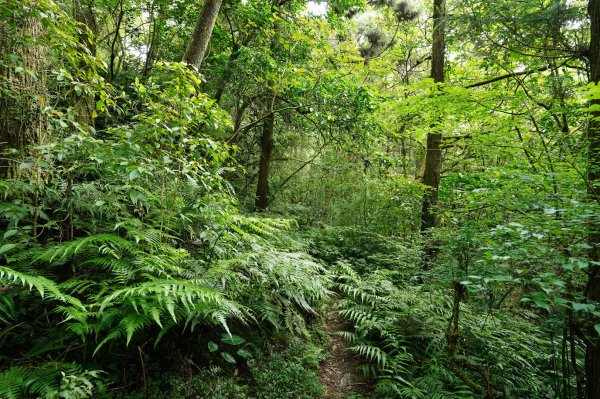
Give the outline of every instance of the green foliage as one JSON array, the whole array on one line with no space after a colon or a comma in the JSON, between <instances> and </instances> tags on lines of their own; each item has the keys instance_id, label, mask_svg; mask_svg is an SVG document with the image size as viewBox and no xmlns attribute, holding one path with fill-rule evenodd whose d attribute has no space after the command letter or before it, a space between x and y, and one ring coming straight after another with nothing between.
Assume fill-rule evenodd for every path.
<instances>
[{"instance_id":1,"label":"green foliage","mask_svg":"<svg viewBox=\"0 0 600 399\"><path fill-rule=\"evenodd\" d=\"M57 363L49 362L40 367L13 366L0 373L0 397L10 399L30 398L65 399L82 399L95 397L96 393L104 389L101 372L94 370L82 370L79 366L69 363Z\"/></svg>"},{"instance_id":2,"label":"green foliage","mask_svg":"<svg viewBox=\"0 0 600 399\"><path fill-rule=\"evenodd\" d=\"M255 313L258 319L269 324L276 329L284 328L307 335L306 325L304 321L305 316L316 314L315 305L329 297L328 282L324 275L324 269L307 255L302 253L290 253L278 251L261 251L255 247L256 252L242 255L236 258L224 261L209 273L214 273L228 289L232 297L245 304ZM228 281L232 276L236 277L234 281Z\"/></svg>"},{"instance_id":3,"label":"green foliage","mask_svg":"<svg viewBox=\"0 0 600 399\"><path fill-rule=\"evenodd\" d=\"M315 349L309 345L305 347L305 343L300 346L298 341L282 353L275 348L270 349L266 358L250 367L254 383L254 396L258 399L311 399L320 397L324 393L323 388L318 381L318 360L321 356L318 351L314 353Z\"/></svg>"},{"instance_id":4,"label":"green foliage","mask_svg":"<svg viewBox=\"0 0 600 399\"><path fill-rule=\"evenodd\" d=\"M307 166L290 181L273 204L274 211L280 211L292 215L303 223L312 226L322 223L339 227L349 226L360 227L361 230L371 230L385 236L411 237L419 223L417 215L421 208L422 186L412 178L395 173L402 164L397 155L390 155L378 151L376 145L369 142L370 138L354 137L348 146L359 146L359 154L346 156L342 161L337 151L324 152L313 165ZM293 173L297 166L294 162L291 166L280 165L280 173L286 178ZM274 179L276 188L279 180Z\"/></svg>"},{"instance_id":5,"label":"green foliage","mask_svg":"<svg viewBox=\"0 0 600 399\"><path fill-rule=\"evenodd\" d=\"M598 84L589 84L589 20L583 0L546 2L456 0L446 21L445 84L430 80L430 3L407 1L330 0L324 16L310 15L315 4L298 0L275 3L265 0L224 2L200 74L179 63L197 17L198 7L192 0L117 1L3 0L0 9L0 97L15 110L0 112L3 156L16 165L16 175L0 182L0 397L88 398L150 396L176 398L314 398L324 393L316 379L323 348L292 336L312 337L324 301L335 297L337 309L354 327L341 333L376 381L377 398L471 398L501 394L505 398L582 397L585 350L598 342L600 307L588 293L597 268L598 203L590 196L595 185L588 131L599 95ZM420 233L424 169L430 152L425 139L431 133L442 133L436 228ZM271 217L243 213L244 206L255 203L255 179L265 151L256 150L273 147L268 175ZM19 129L5 133L2 127L31 114L41 121L37 135L52 138L33 148L19 148ZM274 138L264 143L263 131L272 116ZM41 30L28 33L22 28L34 21Z\"/></svg>"},{"instance_id":6,"label":"green foliage","mask_svg":"<svg viewBox=\"0 0 600 399\"><path fill-rule=\"evenodd\" d=\"M455 374L446 353L446 332L451 309L451 298L447 292L439 287L429 292L420 286L397 288L390 277L394 273L383 269L371 272L362 277L348 264L341 262L332 269L337 289L344 295L338 303L339 313L353 323L354 331L345 331L340 334L351 343L350 350L368 361L366 371L377 376L376 394L382 397L430 398L435 397L461 398L475 397L467 386ZM464 338L461 344L460 357L463 361L490 367L493 382L502 388L507 397L540 397L551 391L546 383L552 379L552 342L549 335L538 334L539 326L532 314L518 314L500 309L488 309L485 318L478 309L484 304L462 304L461 334ZM498 332L497 325L511 326Z\"/></svg>"},{"instance_id":7,"label":"green foliage","mask_svg":"<svg viewBox=\"0 0 600 399\"><path fill-rule=\"evenodd\" d=\"M309 230L306 235L309 252L314 256L330 264L340 261L348 261L360 274L381 269L392 270L395 281L400 284L404 284L416 276L419 271L420 248L417 244L407 245L402 243L397 239L359 228L349 227L326 227Z\"/></svg>"},{"instance_id":8,"label":"green foliage","mask_svg":"<svg viewBox=\"0 0 600 399\"><path fill-rule=\"evenodd\" d=\"M248 399L248 387L233 377L226 377L221 369L217 367L213 367L198 373L191 377L181 378L173 378L167 382L171 389L166 391L163 387L154 389L148 394L148 398L155 399L195 399L199 398L204 399Z\"/></svg>"},{"instance_id":9,"label":"green foliage","mask_svg":"<svg viewBox=\"0 0 600 399\"><path fill-rule=\"evenodd\" d=\"M278 346L269 345L262 350L257 347L250 349L257 355L247 359L247 368L240 376L238 367L233 375L231 369L232 365L225 362L222 367L213 365L199 371L194 368L185 373L162 376L149 387L147 397L154 399L185 399L192 398L215 399L219 398L226 399L266 398L275 399L313 399L321 396L324 388L316 381L320 363L325 358L322 345L313 341L314 338L302 339L285 334L278 336ZM224 335L221 342L230 347L233 343L243 346L241 337Z\"/></svg>"},{"instance_id":10,"label":"green foliage","mask_svg":"<svg viewBox=\"0 0 600 399\"><path fill-rule=\"evenodd\" d=\"M14 75L45 84L48 96L48 101L36 97L41 93L24 92L15 79L5 72L0 79L0 92L8 104L12 102L34 101L41 109L39 110L49 122L48 130L61 137L73 131L80 133L88 132L91 128L78 120L76 106L65 98L75 99L89 96L97 98L96 108L89 110L96 116L114 105L114 101L110 94L113 89L100 74L105 68L101 60L94 56L80 39L88 28L74 21L69 12L70 5L54 0L4 0L0 6L0 17L2 21L3 47L13 49L7 55L4 51L0 60L0 66L6 71L11 71ZM35 47L47 57L40 61L45 68L39 72L27 57L27 49ZM24 24L36 21L41 24L39 34L25 35L21 28ZM9 143L8 149L17 143ZM3 148L3 154L8 148Z\"/></svg>"},{"instance_id":11,"label":"green foliage","mask_svg":"<svg viewBox=\"0 0 600 399\"><path fill-rule=\"evenodd\" d=\"M48 370L49 360L62 359L64 348L77 347L68 358L90 362L116 352L127 360L129 351L152 341L153 351L160 353L164 338L173 332L195 335L203 331L225 331L229 337L222 342L232 344L231 326L251 324L266 332L272 328L308 333L305 318L316 313L315 306L329 295L323 268L308 256L293 251L300 246L285 232L295 225L292 221L244 216L237 211L235 198L224 175L234 169L229 146L216 140L228 127L228 118L200 89L200 78L180 64L160 63L146 83L136 81L130 96L119 99L119 115L124 119L93 135L81 129L37 150L21 164L22 178L0 182L0 224L6 229L0 242L0 255L6 264L0 267L0 320L2 324L0 370L4 370L11 394L22 388L33 394L55 392L58 397L93 397L95 372L67 373L61 379L58 369L33 386L23 369L6 368L23 358L40 360L40 370ZM219 357L229 363L251 357L241 348L232 354L221 350ZM110 120L109 108L105 106L103 118ZM23 341L23 332L34 340ZM209 354L207 348L194 351ZM110 367L121 367L116 360Z\"/></svg>"}]
</instances>

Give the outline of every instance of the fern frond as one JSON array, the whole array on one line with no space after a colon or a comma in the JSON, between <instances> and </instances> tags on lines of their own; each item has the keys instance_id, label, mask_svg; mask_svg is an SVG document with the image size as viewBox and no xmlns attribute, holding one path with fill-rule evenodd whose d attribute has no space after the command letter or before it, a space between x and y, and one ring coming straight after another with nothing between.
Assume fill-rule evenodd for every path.
<instances>
[{"instance_id":1,"label":"fern frond","mask_svg":"<svg viewBox=\"0 0 600 399\"><path fill-rule=\"evenodd\" d=\"M366 358L371 361L375 361L379 365L382 367L385 367L387 363L387 354L380 348L376 346L368 345L353 345L347 349L357 354Z\"/></svg>"},{"instance_id":2,"label":"fern frond","mask_svg":"<svg viewBox=\"0 0 600 399\"><path fill-rule=\"evenodd\" d=\"M57 261L64 261L70 256L86 251L90 250L97 253L111 254L117 258L121 252L133 252L135 248L134 244L128 240L117 235L105 233L101 233L58 244L38 256L34 261L41 261L51 263Z\"/></svg>"},{"instance_id":3,"label":"fern frond","mask_svg":"<svg viewBox=\"0 0 600 399\"><path fill-rule=\"evenodd\" d=\"M69 295L64 294L54 282L43 276L34 276L22 273L13 269L4 266L0 266L0 283L9 284L21 285L28 288L30 291L35 288L42 298L46 296L69 304L84 310L86 309L79 300Z\"/></svg>"}]
</instances>

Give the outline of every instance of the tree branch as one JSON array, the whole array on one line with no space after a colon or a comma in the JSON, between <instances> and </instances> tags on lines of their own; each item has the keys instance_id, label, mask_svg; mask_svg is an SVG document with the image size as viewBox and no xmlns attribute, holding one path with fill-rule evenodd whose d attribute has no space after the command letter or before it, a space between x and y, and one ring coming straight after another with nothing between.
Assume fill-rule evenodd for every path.
<instances>
[{"instance_id":1,"label":"tree branch","mask_svg":"<svg viewBox=\"0 0 600 399\"><path fill-rule=\"evenodd\" d=\"M490 79L475 83L465 86L465 88L473 88L482 86L513 77L527 75L538 72L543 72L552 69L556 69L561 67L565 65L568 60L555 67L551 65L547 65L542 67L532 69L519 72L514 72L498 76Z\"/></svg>"}]
</instances>

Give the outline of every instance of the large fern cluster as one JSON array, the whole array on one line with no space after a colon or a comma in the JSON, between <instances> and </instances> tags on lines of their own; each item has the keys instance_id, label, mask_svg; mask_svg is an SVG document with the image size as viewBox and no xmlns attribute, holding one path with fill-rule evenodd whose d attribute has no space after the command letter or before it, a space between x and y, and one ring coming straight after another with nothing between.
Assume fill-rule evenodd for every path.
<instances>
[{"instance_id":1,"label":"large fern cluster","mask_svg":"<svg viewBox=\"0 0 600 399\"><path fill-rule=\"evenodd\" d=\"M452 305L450 293L439 287L434 290L427 289L423 286L399 287L394 284L394 271L378 270L361 276L348 263L340 262L331 270L336 289L341 295L338 305L339 313L353 323L353 330L340 332L351 344L350 350L368 361L366 370L377 377L376 392L382 397L423 398L473 398L478 396L454 373L447 354L446 333ZM532 322L536 318L531 314L515 314L500 310L481 312L481 305L475 302L462 305L460 360L482 365L489 368L494 384L503 388L507 397L536 398L549 394L551 389L547 384L553 374L552 361L547 354L552 353L552 342L539 334L539 326ZM498 329L499 324L511 328Z\"/></svg>"},{"instance_id":2,"label":"large fern cluster","mask_svg":"<svg viewBox=\"0 0 600 399\"><path fill-rule=\"evenodd\" d=\"M209 270L210 274L220 275L222 283L238 301L247 305L260 320L266 322L276 329L286 329L300 333L307 334L305 316L316 315L315 305L323 302L330 294L324 268L304 253L295 253L265 250L257 252L245 254L234 259L221 261L219 266Z\"/></svg>"},{"instance_id":3,"label":"large fern cluster","mask_svg":"<svg viewBox=\"0 0 600 399\"><path fill-rule=\"evenodd\" d=\"M394 270L394 279L397 284L409 284L414 277L418 268L418 264L421 254L418 242L414 242L409 245L401 242L397 239L389 236L385 236L372 231L354 227L326 227L310 230L305 234L309 253L325 262L333 264L341 260L350 262L353 268L359 272L364 273L379 269Z\"/></svg>"},{"instance_id":4,"label":"large fern cluster","mask_svg":"<svg viewBox=\"0 0 600 399\"><path fill-rule=\"evenodd\" d=\"M164 337L170 335L169 350L184 350L177 345L178 336L196 342L246 324L258 325L264 333L276 327L298 332L306 331L306 318L315 313L315 305L329 294L323 268L311 258L297 252L298 247L286 232L295 226L291 221L246 216L238 212L233 194L224 176L233 166L228 146L210 138L227 124L221 111L197 89L201 81L183 65L162 65L146 84L136 83L136 117L93 136L79 133L39 148L21 165L22 177L0 183L0 310L0 386L10 387L10 395L51 396L63 382L77 391L77 375L85 377L91 368L112 369L107 378L115 384L122 376L114 370L127 369L152 356L160 357ZM49 379L37 379L46 391L34 387L28 378L43 369L48 371ZM62 369L45 366L59 362L76 365L79 371L61 375ZM205 345L191 351L205 357L211 356Z\"/></svg>"}]
</instances>

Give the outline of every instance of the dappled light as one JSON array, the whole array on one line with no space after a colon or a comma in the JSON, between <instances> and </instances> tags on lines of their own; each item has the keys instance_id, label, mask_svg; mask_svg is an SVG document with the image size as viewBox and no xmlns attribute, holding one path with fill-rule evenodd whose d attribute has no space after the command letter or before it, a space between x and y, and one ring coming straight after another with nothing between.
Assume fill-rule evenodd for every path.
<instances>
[{"instance_id":1,"label":"dappled light","mask_svg":"<svg viewBox=\"0 0 600 399\"><path fill-rule=\"evenodd\" d=\"M310 0L0 0L0 399L445 399L600 399L600 0Z\"/></svg>"}]
</instances>

